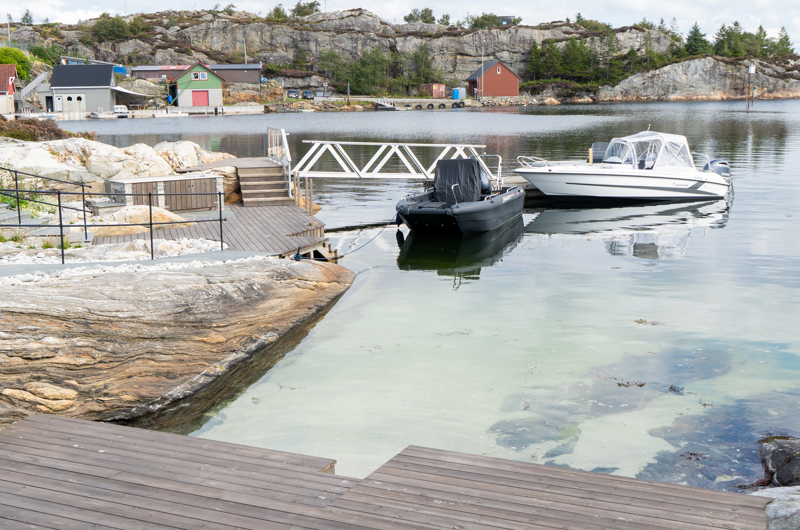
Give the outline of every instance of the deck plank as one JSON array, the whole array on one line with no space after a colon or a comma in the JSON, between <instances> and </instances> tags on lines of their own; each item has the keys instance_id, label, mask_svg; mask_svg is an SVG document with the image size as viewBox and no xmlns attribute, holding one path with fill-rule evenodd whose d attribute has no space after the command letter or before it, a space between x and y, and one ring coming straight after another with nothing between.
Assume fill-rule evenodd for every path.
<instances>
[{"instance_id":1,"label":"deck plank","mask_svg":"<svg viewBox=\"0 0 800 530\"><path fill-rule=\"evenodd\" d=\"M326 236L300 236L296 235L325 225L298 206L286 205L247 207L237 204L225 205L233 215L228 216L223 228L223 238L229 250L263 252L273 255L292 255L299 249L304 252L308 249L329 242ZM217 241L220 239L219 226L211 210L207 219L215 219L215 222L196 222L188 227L169 228L155 231L154 238L161 239L199 238ZM94 238L93 244L106 244L127 242L136 239L149 239L149 233L120 236L106 236Z\"/></svg>"},{"instance_id":2,"label":"deck plank","mask_svg":"<svg viewBox=\"0 0 800 530\"><path fill-rule=\"evenodd\" d=\"M35 415L0 430L0 528L164 528L336 530L434 530L438 529L487 530L765 530L767 525L763 509L769 499L488 457L410 446L361 481L320 471L333 469L334 460L51 415Z\"/></svg>"}]
</instances>

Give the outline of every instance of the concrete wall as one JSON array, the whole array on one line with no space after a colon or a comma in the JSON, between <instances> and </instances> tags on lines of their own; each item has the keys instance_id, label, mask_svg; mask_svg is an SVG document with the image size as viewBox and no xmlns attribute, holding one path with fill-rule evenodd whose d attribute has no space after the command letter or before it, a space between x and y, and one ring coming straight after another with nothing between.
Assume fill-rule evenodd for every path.
<instances>
[{"instance_id":1,"label":"concrete wall","mask_svg":"<svg viewBox=\"0 0 800 530\"><path fill-rule=\"evenodd\" d=\"M13 114L15 111L14 104L13 95L0 95L0 114Z\"/></svg>"},{"instance_id":2,"label":"concrete wall","mask_svg":"<svg viewBox=\"0 0 800 530\"><path fill-rule=\"evenodd\" d=\"M62 96L62 112L89 112L102 110L105 111L112 111L116 101L115 95L110 88L80 88L70 89L56 88L55 95ZM80 96L81 100L77 101Z\"/></svg>"}]
</instances>

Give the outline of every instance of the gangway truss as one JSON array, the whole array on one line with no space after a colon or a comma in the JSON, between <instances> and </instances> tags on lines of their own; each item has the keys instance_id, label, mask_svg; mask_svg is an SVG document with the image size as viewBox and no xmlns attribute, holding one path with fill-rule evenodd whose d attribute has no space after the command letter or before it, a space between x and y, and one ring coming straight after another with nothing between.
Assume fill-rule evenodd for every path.
<instances>
[{"instance_id":1,"label":"gangway truss","mask_svg":"<svg viewBox=\"0 0 800 530\"><path fill-rule=\"evenodd\" d=\"M474 158L478 161L481 170L487 174L495 187L499 189L502 185L502 163L500 157L495 156L498 160L497 169L493 172L488 166L483 157L477 150L486 147L485 145L463 144L391 143L387 142L353 142L318 140L303 140L303 143L310 143L311 147L293 169L293 175L297 178L334 178L419 179L430 180L434 178L437 161L445 159ZM366 146L378 146L377 150L363 167L359 167L347 149L353 147L361 150ZM431 148L440 150L432 164L426 167L411 148ZM325 153L331 153L339 168L325 170L313 169ZM394 172L382 171L388 162L396 156L408 172Z\"/></svg>"}]
</instances>

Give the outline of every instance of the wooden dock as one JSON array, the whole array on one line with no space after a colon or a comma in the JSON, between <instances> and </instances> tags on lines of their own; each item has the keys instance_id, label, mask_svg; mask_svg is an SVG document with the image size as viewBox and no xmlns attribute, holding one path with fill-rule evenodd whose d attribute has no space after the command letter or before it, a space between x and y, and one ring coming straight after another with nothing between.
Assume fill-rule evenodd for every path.
<instances>
[{"instance_id":1,"label":"wooden dock","mask_svg":"<svg viewBox=\"0 0 800 530\"><path fill-rule=\"evenodd\" d=\"M317 251L321 254L331 255L328 239L324 234L324 224L301 208L293 205L256 207L237 204L225 205L230 213L223 225L223 237L230 250L262 252L283 257L290 257L299 252L304 255ZM182 238L220 240L219 222L195 223L188 227L158 230L154 231L154 238L178 240ZM120 236L107 236L94 238L93 244L121 243L138 239L150 239L149 231L136 234ZM213 219L218 212L209 210L204 218Z\"/></svg>"},{"instance_id":2,"label":"wooden dock","mask_svg":"<svg viewBox=\"0 0 800 530\"><path fill-rule=\"evenodd\" d=\"M178 435L48 415L36 415L0 430L0 528L117 529L179 528L248 529L491 529L648 530L767 529L764 508L770 499L411 446L363 480L334 475L336 461Z\"/></svg>"}]
</instances>

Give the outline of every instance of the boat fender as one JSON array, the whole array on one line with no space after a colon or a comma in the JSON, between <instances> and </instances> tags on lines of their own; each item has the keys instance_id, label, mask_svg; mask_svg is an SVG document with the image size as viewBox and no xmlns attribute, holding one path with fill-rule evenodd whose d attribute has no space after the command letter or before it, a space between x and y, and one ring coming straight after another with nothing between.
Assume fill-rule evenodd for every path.
<instances>
[{"instance_id":1,"label":"boat fender","mask_svg":"<svg viewBox=\"0 0 800 530\"><path fill-rule=\"evenodd\" d=\"M298 247L297 252L293 257L292 259L293 259L298 262L303 260L303 256L300 254L300 250Z\"/></svg>"},{"instance_id":2,"label":"boat fender","mask_svg":"<svg viewBox=\"0 0 800 530\"><path fill-rule=\"evenodd\" d=\"M396 225L399 226L403 223L403 222L399 213L396 216Z\"/></svg>"},{"instance_id":3,"label":"boat fender","mask_svg":"<svg viewBox=\"0 0 800 530\"><path fill-rule=\"evenodd\" d=\"M421 104L417 104L414 108L418 110L422 109L422 105Z\"/></svg>"},{"instance_id":4,"label":"boat fender","mask_svg":"<svg viewBox=\"0 0 800 530\"><path fill-rule=\"evenodd\" d=\"M455 102L452 104L452 108L459 108L459 102Z\"/></svg>"},{"instance_id":5,"label":"boat fender","mask_svg":"<svg viewBox=\"0 0 800 530\"><path fill-rule=\"evenodd\" d=\"M429 103L427 106L427 109L434 109L434 105L433 103Z\"/></svg>"},{"instance_id":6,"label":"boat fender","mask_svg":"<svg viewBox=\"0 0 800 530\"><path fill-rule=\"evenodd\" d=\"M440 103L438 107L440 109L444 109L446 108L446 104L444 103Z\"/></svg>"}]
</instances>

